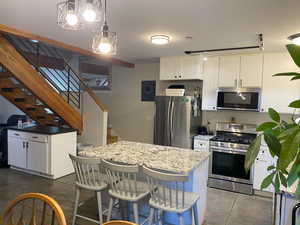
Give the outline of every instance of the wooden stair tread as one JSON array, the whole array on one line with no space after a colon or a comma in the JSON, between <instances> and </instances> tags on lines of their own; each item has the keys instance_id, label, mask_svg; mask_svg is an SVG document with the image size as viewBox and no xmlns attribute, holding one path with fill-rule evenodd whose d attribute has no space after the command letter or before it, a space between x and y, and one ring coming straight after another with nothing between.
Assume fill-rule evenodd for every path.
<instances>
[{"instance_id":1,"label":"wooden stair tread","mask_svg":"<svg viewBox=\"0 0 300 225\"><path fill-rule=\"evenodd\" d=\"M4 72L0 72L0 79L5 79L13 77L13 76L10 72L6 71Z\"/></svg>"}]
</instances>

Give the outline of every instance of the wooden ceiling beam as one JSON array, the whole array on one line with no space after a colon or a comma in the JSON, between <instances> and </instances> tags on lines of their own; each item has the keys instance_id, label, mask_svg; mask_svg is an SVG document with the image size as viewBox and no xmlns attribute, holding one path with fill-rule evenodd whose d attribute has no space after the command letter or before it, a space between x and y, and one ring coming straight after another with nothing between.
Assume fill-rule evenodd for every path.
<instances>
[{"instance_id":1,"label":"wooden ceiling beam","mask_svg":"<svg viewBox=\"0 0 300 225\"><path fill-rule=\"evenodd\" d=\"M41 42L45 43L61 48L68 50L98 59L108 62L111 62L112 64L130 68L134 68L135 66L134 64L115 58L107 56L99 55L87 50L77 47L61 42L44 37L27 32L0 24L0 33L9 34L24 38L26 38L32 40L37 40Z\"/></svg>"}]
</instances>

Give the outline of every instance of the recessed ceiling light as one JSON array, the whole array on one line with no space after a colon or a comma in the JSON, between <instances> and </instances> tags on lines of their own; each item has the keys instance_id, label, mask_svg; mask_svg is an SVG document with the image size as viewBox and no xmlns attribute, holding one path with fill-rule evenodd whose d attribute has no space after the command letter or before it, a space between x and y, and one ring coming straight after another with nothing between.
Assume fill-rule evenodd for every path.
<instances>
[{"instance_id":1,"label":"recessed ceiling light","mask_svg":"<svg viewBox=\"0 0 300 225\"><path fill-rule=\"evenodd\" d=\"M208 59L208 57L203 57L203 61L207 61Z\"/></svg>"},{"instance_id":2,"label":"recessed ceiling light","mask_svg":"<svg viewBox=\"0 0 300 225\"><path fill-rule=\"evenodd\" d=\"M300 46L300 33L296 34L295 34L288 37L289 41L290 40L296 45Z\"/></svg>"},{"instance_id":3,"label":"recessed ceiling light","mask_svg":"<svg viewBox=\"0 0 300 225\"><path fill-rule=\"evenodd\" d=\"M153 35L152 37L151 35L151 40L152 44L161 45L163 45L168 44L170 40L169 36L163 35Z\"/></svg>"}]
</instances>

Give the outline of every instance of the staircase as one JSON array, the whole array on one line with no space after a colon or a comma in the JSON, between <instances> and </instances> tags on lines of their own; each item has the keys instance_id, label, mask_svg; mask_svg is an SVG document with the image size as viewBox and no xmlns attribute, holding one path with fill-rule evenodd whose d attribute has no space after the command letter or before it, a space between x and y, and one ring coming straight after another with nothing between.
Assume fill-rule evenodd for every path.
<instances>
[{"instance_id":1,"label":"staircase","mask_svg":"<svg viewBox=\"0 0 300 225\"><path fill-rule=\"evenodd\" d=\"M80 133L83 129L83 124L82 117L80 113L80 104L81 86L84 86L78 76L66 62L63 57L56 48L47 45L42 43L36 43L26 39L3 34L0 38L0 62L1 66L0 77L0 94L21 110L33 120L41 125L60 126L66 125L77 130Z\"/></svg>"}]
</instances>

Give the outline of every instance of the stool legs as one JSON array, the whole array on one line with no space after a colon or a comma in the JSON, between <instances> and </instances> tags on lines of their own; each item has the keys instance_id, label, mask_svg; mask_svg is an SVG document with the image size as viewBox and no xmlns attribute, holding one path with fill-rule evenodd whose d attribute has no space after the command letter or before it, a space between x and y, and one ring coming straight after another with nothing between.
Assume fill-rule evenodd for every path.
<instances>
[{"instance_id":1,"label":"stool legs","mask_svg":"<svg viewBox=\"0 0 300 225\"><path fill-rule=\"evenodd\" d=\"M112 211L114 200L111 196L109 203L108 213L107 217L107 221L110 221L111 219Z\"/></svg>"},{"instance_id":2,"label":"stool legs","mask_svg":"<svg viewBox=\"0 0 300 225\"><path fill-rule=\"evenodd\" d=\"M137 202L133 202L133 206L134 216L134 220L136 224L139 224L139 219L138 206Z\"/></svg>"},{"instance_id":3,"label":"stool legs","mask_svg":"<svg viewBox=\"0 0 300 225\"><path fill-rule=\"evenodd\" d=\"M159 216L159 225L163 225L164 216L163 215L163 210L158 210Z\"/></svg>"},{"instance_id":4,"label":"stool legs","mask_svg":"<svg viewBox=\"0 0 300 225\"><path fill-rule=\"evenodd\" d=\"M193 212L194 222L195 225L199 225L198 215L197 204L196 202L192 207Z\"/></svg>"},{"instance_id":5,"label":"stool legs","mask_svg":"<svg viewBox=\"0 0 300 225\"><path fill-rule=\"evenodd\" d=\"M100 224L103 224L103 217L102 213L103 215L102 207L102 203L101 192L96 192L97 198L98 208L99 220Z\"/></svg>"},{"instance_id":6,"label":"stool legs","mask_svg":"<svg viewBox=\"0 0 300 225\"><path fill-rule=\"evenodd\" d=\"M79 204L80 190L77 186L76 188L75 201L75 203L74 208L72 221L72 225L75 225L77 213Z\"/></svg>"},{"instance_id":7,"label":"stool legs","mask_svg":"<svg viewBox=\"0 0 300 225\"><path fill-rule=\"evenodd\" d=\"M149 220L149 225L152 225L153 223L155 209L151 207L150 206Z\"/></svg>"},{"instance_id":8,"label":"stool legs","mask_svg":"<svg viewBox=\"0 0 300 225\"><path fill-rule=\"evenodd\" d=\"M179 223L180 225L184 225L184 219L182 214L178 214L179 219Z\"/></svg>"}]
</instances>

